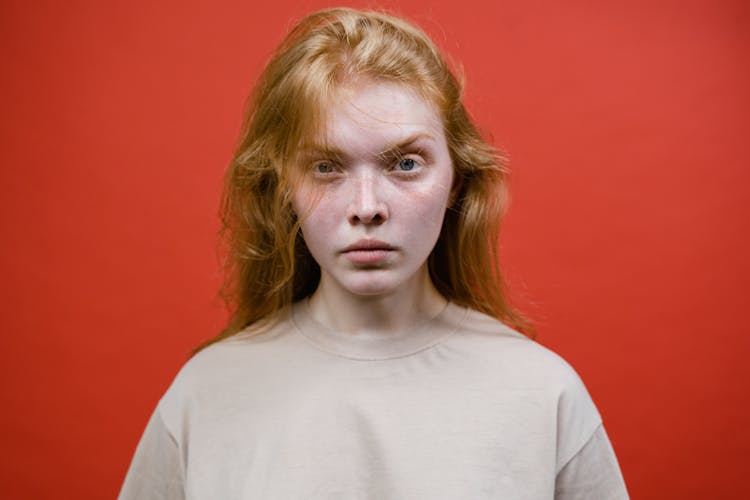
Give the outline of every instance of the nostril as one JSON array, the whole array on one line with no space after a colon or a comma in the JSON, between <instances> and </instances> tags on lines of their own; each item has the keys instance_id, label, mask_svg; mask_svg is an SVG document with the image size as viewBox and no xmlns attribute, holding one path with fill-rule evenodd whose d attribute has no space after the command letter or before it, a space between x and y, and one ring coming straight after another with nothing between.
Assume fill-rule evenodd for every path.
<instances>
[{"instance_id":1,"label":"nostril","mask_svg":"<svg viewBox=\"0 0 750 500\"><path fill-rule=\"evenodd\" d=\"M376 225L383 224L388 218L388 211L387 204L380 197L381 193L377 190L371 181L366 182L362 181L360 184L347 209L349 221L353 224L371 224Z\"/></svg>"},{"instance_id":2,"label":"nostril","mask_svg":"<svg viewBox=\"0 0 750 500\"><path fill-rule=\"evenodd\" d=\"M378 225L383 223L387 219L382 212L378 211L371 214L366 214L356 213L351 215L350 219L352 224L373 224Z\"/></svg>"}]
</instances>

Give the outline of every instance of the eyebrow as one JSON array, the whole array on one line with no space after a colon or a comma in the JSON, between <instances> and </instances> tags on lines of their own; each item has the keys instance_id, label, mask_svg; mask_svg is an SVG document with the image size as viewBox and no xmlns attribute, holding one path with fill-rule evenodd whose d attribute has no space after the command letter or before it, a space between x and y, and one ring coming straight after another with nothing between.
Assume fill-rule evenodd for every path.
<instances>
[{"instance_id":1,"label":"eyebrow","mask_svg":"<svg viewBox=\"0 0 750 500\"><path fill-rule=\"evenodd\" d=\"M383 150L375 154L376 157L387 157L395 152L406 148L421 140L425 139L435 141L434 135L424 132L419 132L406 137L397 141L387 144ZM312 156L319 154L335 159L340 159L346 156L344 152L339 148L315 144L311 144L302 149L301 154L305 156Z\"/></svg>"},{"instance_id":2,"label":"eyebrow","mask_svg":"<svg viewBox=\"0 0 750 500\"><path fill-rule=\"evenodd\" d=\"M434 142L435 141L434 137L430 134L422 132L423 133L417 133L407 137L399 141L393 143L389 145L379 153L376 155L379 157L388 156L392 154L393 152L404 149L412 145L422 139L426 139L430 140Z\"/></svg>"}]
</instances>

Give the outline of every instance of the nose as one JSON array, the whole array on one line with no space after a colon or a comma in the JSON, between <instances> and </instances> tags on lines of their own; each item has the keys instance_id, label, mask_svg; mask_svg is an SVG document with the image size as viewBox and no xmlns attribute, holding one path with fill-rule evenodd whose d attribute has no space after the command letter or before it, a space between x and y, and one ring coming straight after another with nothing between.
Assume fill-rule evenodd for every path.
<instances>
[{"instance_id":1,"label":"nose","mask_svg":"<svg viewBox=\"0 0 750 500\"><path fill-rule=\"evenodd\" d=\"M364 173L356 177L353 188L352 199L348 208L348 219L351 225L361 224L370 225L379 225L385 222L389 216L388 208L383 198L383 194L378 184L378 179L370 173Z\"/></svg>"}]
</instances>

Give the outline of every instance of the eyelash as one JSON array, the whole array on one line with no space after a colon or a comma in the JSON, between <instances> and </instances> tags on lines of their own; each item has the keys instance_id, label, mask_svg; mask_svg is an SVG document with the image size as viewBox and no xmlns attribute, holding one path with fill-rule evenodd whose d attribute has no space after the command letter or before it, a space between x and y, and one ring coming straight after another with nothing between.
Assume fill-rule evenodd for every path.
<instances>
[{"instance_id":1,"label":"eyelash","mask_svg":"<svg viewBox=\"0 0 750 500\"><path fill-rule=\"evenodd\" d=\"M404 155L397 153L388 158L383 159L391 163L390 172L395 172L398 176L407 178L417 176L420 172L421 168L426 164L420 153L417 153ZM336 161L330 160L321 160L313 163L312 171L315 176L321 178L329 178L336 174L341 173L341 167ZM400 170L399 167L403 161L409 161L413 162L413 167L409 170ZM329 170L323 171L319 170L325 165Z\"/></svg>"},{"instance_id":2,"label":"eyelash","mask_svg":"<svg viewBox=\"0 0 750 500\"><path fill-rule=\"evenodd\" d=\"M327 175L334 172L339 168L335 162L326 160L327 161L319 161L314 163L313 170L315 174L320 175ZM327 166L331 169L324 172L319 170L321 166Z\"/></svg>"},{"instance_id":3,"label":"eyelash","mask_svg":"<svg viewBox=\"0 0 750 500\"><path fill-rule=\"evenodd\" d=\"M392 171L396 172L399 176L406 177L413 177L418 175L424 165L424 161L421 156L415 155L406 155L408 156L396 155L393 161ZM410 161L413 165L411 169L407 170L402 170L399 168L404 161Z\"/></svg>"}]
</instances>

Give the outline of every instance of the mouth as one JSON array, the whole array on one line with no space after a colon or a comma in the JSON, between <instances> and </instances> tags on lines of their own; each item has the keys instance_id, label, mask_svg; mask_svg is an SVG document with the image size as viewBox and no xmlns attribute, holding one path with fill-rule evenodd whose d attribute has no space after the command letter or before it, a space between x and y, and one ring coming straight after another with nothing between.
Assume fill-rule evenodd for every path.
<instances>
[{"instance_id":1,"label":"mouth","mask_svg":"<svg viewBox=\"0 0 750 500\"><path fill-rule=\"evenodd\" d=\"M364 239L358 241L344 249L342 253L348 260L357 265L371 265L382 264L396 248L384 242L378 240Z\"/></svg>"},{"instance_id":2,"label":"mouth","mask_svg":"<svg viewBox=\"0 0 750 500\"><path fill-rule=\"evenodd\" d=\"M394 247L384 242L378 240L372 239L362 239L346 247L342 252L344 253L362 251L387 251L394 250Z\"/></svg>"}]
</instances>

